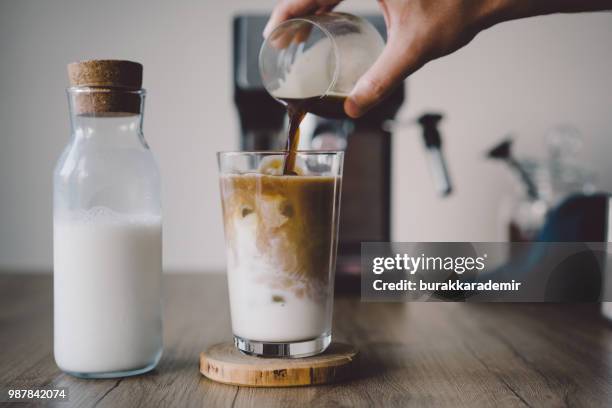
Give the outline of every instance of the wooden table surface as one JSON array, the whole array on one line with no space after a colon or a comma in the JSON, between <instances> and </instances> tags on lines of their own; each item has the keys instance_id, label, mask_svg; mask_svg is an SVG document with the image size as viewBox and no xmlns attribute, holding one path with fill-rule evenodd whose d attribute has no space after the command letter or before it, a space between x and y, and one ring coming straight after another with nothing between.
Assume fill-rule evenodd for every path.
<instances>
[{"instance_id":1,"label":"wooden table surface","mask_svg":"<svg viewBox=\"0 0 612 408\"><path fill-rule=\"evenodd\" d=\"M217 384L201 376L198 370L198 353L208 346L231 338L230 319L225 278L221 275L171 275L165 278L164 356L155 371L138 377L104 380L81 380L62 373L55 365L52 352L52 278L48 276L2 274L0 278L0 388L68 387L70 401L55 404L61 407L146 407L165 406L188 407L218 407L383 406L488 407L505 406L558 407L565 406L612 407L612 327L599 316L598 305L553 305L422 303L399 304L361 303L358 297L340 297L335 301L334 335L337 339L350 342L360 348L362 356L356 378L341 384L303 388L257 389Z\"/></svg>"}]
</instances>

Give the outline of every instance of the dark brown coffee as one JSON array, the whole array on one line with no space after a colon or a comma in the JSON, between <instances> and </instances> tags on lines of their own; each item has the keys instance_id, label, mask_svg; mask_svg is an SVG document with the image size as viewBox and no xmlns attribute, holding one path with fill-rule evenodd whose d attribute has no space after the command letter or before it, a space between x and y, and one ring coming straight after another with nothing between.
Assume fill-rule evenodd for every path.
<instances>
[{"instance_id":1,"label":"dark brown coffee","mask_svg":"<svg viewBox=\"0 0 612 408\"><path fill-rule=\"evenodd\" d=\"M286 146L287 154L283 168L283 175L296 175L295 164L297 152L297 148L299 144L299 127L306 113L311 113L322 117L339 119L346 117L344 109L345 96L332 95L330 96L319 96L300 99L296 98L280 98L286 105L289 118L289 132Z\"/></svg>"}]
</instances>

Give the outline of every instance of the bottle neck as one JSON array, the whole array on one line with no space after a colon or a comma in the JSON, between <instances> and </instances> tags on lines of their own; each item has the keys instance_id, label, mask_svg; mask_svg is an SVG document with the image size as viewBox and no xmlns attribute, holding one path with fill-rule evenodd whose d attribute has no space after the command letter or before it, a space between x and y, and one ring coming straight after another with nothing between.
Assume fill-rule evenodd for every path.
<instances>
[{"instance_id":1,"label":"bottle neck","mask_svg":"<svg viewBox=\"0 0 612 408\"><path fill-rule=\"evenodd\" d=\"M124 90L109 88L85 87L74 87L67 90L69 101L73 140L77 142L93 143L97 146L133 147L139 145L146 146L142 131L145 90Z\"/></svg>"},{"instance_id":2,"label":"bottle neck","mask_svg":"<svg viewBox=\"0 0 612 408\"><path fill-rule=\"evenodd\" d=\"M135 115L125 116L106 116L98 117L78 115L73 115L72 120L72 133L75 141L84 142L92 142L112 146L128 146L138 144L144 144L144 139L142 131L142 115Z\"/></svg>"}]
</instances>

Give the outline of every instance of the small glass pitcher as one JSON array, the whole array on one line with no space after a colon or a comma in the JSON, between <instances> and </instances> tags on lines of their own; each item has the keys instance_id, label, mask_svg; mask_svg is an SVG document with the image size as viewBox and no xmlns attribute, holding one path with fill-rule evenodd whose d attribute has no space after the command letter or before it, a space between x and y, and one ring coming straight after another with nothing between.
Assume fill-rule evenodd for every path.
<instances>
[{"instance_id":1,"label":"small glass pitcher","mask_svg":"<svg viewBox=\"0 0 612 408\"><path fill-rule=\"evenodd\" d=\"M289 100L331 97L346 98L359 79L373 64L384 48L384 39L373 25L363 18L344 13L327 13L320 15L310 16L288 20L277 26L263 43L259 57L259 65L262 81L269 94L285 103Z\"/></svg>"}]
</instances>

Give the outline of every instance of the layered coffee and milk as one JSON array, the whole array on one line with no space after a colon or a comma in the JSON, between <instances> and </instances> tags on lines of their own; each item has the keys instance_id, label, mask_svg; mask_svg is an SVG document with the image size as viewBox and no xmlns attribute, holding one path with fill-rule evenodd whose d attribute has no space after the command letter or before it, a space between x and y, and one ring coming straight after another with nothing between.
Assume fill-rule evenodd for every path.
<instances>
[{"instance_id":1,"label":"layered coffee and milk","mask_svg":"<svg viewBox=\"0 0 612 408\"><path fill-rule=\"evenodd\" d=\"M336 176L306 175L281 175L278 159L274 165L251 173L222 175L220 179L227 250L228 274L233 331L236 336L253 341L270 342L293 342L313 339L330 332L333 295L333 271L335 260L340 179Z\"/></svg>"}]
</instances>

